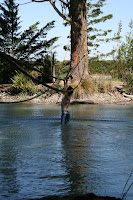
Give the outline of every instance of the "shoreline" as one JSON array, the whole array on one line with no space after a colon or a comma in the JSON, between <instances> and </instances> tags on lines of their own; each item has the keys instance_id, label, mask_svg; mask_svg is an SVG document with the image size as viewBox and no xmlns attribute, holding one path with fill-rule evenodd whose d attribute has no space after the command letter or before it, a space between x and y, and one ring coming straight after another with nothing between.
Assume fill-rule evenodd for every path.
<instances>
[{"instance_id":1,"label":"shoreline","mask_svg":"<svg viewBox=\"0 0 133 200\"><path fill-rule=\"evenodd\" d=\"M43 85L38 85L39 92L33 95L32 96L21 93L16 93L17 90L14 88L12 84L1 84L0 87L0 103L10 104L13 103L26 103L24 102L35 104L60 104L62 100L63 96L63 94L54 93L52 94L46 92L46 87L42 86ZM123 84L122 82L112 81L112 92L99 92L91 94L84 92L81 93L80 98L71 98L71 105L80 104L99 104L103 105L112 104L129 105L133 105L133 95L128 95L123 92Z\"/></svg>"},{"instance_id":2,"label":"shoreline","mask_svg":"<svg viewBox=\"0 0 133 200\"><path fill-rule=\"evenodd\" d=\"M96 104L103 105L112 104L129 105L133 105L133 103L132 94L130 99L130 95L128 95L126 96L117 91L113 93L95 93L92 95L87 95L79 99L71 99L71 105L82 104ZM24 102L35 104L60 104L62 99L62 96L64 95L55 94L47 96L46 94L40 93L36 94L32 96L22 94L16 95L12 95L6 92L0 92L0 103L10 104L15 103L26 103Z\"/></svg>"}]
</instances>

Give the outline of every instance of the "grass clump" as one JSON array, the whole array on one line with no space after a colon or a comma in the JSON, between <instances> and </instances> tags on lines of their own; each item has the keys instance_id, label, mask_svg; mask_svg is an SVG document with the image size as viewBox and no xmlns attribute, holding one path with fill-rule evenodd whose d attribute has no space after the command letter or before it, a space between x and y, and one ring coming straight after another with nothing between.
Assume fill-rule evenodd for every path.
<instances>
[{"instance_id":1,"label":"grass clump","mask_svg":"<svg viewBox=\"0 0 133 200\"><path fill-rule=\"evenodd\" d=\"M96 92L97 92L97 87L95 83L93 81L89 80L83 80L81 83L81 87L84 91L86 94L90 94L90 95Z\"/></svg>"},{"instance_id":2,"label":"grass clump","mask_svg":"<svg viewBox=\"0 0 133 200\"><path fill-rule=\"evenodd\" d=\"M98 91L97 89L97 85L91 80L83 80L78 87L74 90L73 97L75 99L79 99L83 98L88 95L92 95L92 94L97 92ZM78 85L75 84L70 85L74 88Z\"/></svg>"},{"instance_id":3,"label":"grass clump","mask_svg":"<svg viewBox=\"0 0 133 200\"><path fill-rule=\"evenodd\" d=\"M112 94L115 90L112 84L112 81L102 80L98 80L100 81L96 81L95 84L97 85L98 91L98 92L102 93L106 93L111 92Z\"/></svg>"},{"instance_id":4,"label":"grass clump","mask_svg":"<svg viewBox=\"0 0 133 200\"><path fill-rule=\"evenodd\" d=\"M26 94L32 95L36 93L36 89L35 85L32 81L31 79L30 79L22 73L21 72L17 72L16 70L16 75L13 75L15 76L11 79L14 86L18 91Z\"/></svg>"},{"instance_id":5,"label":"grass clump","mask_svg":"<svg viewBox=\"0 0 133 200\"><path fill-rule=\"evenodd\" d=\"M89 95L93 95L95 93L106 93L110 92L111 93L115 92L116 89L115 88L112 81L102 80L83 80L78 87L74 90L73 97L75 99L82 99L88 96ZM70 85L74 88L78 85L74 84L72 84Z\"/></svg>"}]
</instances>

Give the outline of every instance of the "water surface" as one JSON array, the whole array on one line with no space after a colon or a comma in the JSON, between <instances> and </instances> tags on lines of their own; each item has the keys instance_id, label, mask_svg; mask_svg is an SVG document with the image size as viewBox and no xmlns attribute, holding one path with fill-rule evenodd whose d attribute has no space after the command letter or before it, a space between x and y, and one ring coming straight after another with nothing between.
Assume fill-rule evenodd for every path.
<instances>
[{"instance_id":1,"label":"water surface","mask_svg":"<svg viewBox=\"0 0 133 200\"><path fill-rule=\"evenodd\" d=\"M31 104L19 104L7 105L1 104L0 107L0 200L16 200L33 198L37 198L50 195L82 194L92 192L98 195L106 195L110 196L121 197L122 191L127 180L130 174L133 170L133 106L125 105L79 105L70 107L70 112L73 120L65 126L60 126L60 106L33 105ZM127 196L127 200L133 200L133 188L131 188ZM133 182L133 178L131 176L128 187Z\"/></svg>"}]
</instances>

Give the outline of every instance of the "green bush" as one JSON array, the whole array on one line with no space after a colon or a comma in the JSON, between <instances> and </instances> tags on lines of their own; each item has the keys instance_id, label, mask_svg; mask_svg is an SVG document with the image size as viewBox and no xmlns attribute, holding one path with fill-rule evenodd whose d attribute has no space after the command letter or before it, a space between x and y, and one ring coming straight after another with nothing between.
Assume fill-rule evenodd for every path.
<instances>
[{"instance_id":1,"label":"green bush","mask_svg":"<svg viewBox=\"0 0 133 200\"><path fill-rule=\"evenodd\" d=\"M16 70L16 75L13 75L15 76L11 79L13 84L16 89L17 89L21 92L32 95L33 94L36 92L35 85L28 77L23 74L24 73L18 72Z\"/></svg>"},{"instance_id":2,"label":"green bush","mask_svg":"<svg viewBox=\"0 0 133 200\"><path fill-rule=\"evenodd\" d=\"M89 70L91 74L103 74L107 75L111 73L111 70L114 70L114 61L110 60L105 61L107 60L91 60L89 63Z\"/></svg>"},{"instance_id":3,"label":"green bush","mask_svg":"<svg viewBox=\"0 0 133 200\"><path fill-rule=\"evenodd\" d=\"M100 81L95 81L96 86L97 84L98 92L103 93L110 92L114 92L115 90L112 84L112 81L104 80L98 80Z\"/></svg>"},{"instance_id":4,"label":"green bush","mask_svg":"<svg viewBox=\"0 0 133 200\"><path fill-rule=\"evenodd\" d=\"M125 92L128 94L129 94L133 95L133 73L130 73L126 75L125 79L126 85L124 87Z\"/></svg>"},{"instance_id":5,"label":"green bush","mask_svg":"<svg viewBox=\"0 0 133 200\"><path fill-rule=\"evenodd\" d=\"M61 78L65 78L65 77L67 74L70 68L70 61L68 60L67 62L67 60L63 62L57 61L55 63L55 68L56 76L58 77L59 76Z\"/></svg>"}]
</instances>

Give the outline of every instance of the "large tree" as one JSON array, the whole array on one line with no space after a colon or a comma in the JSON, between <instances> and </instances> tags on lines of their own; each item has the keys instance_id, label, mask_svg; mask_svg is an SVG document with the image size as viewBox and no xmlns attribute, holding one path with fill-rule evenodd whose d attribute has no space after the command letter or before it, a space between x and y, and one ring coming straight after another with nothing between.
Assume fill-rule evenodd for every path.
<instances>
[{"instance_id":1,"label":"large tree","mask_svg":"<svg viewBox=\"0 0 133 200\"><path fill-rule=\"evenodd\" d=\"M66 78L66 80L71 76L75 80L77 81L88 78L89 75L88 70L88 62L87 33L90 30L87 30L87 3L90 3L93 7L94 5L94 1L88 0L54 0L56 1L50 0L31 0L34 2L42 2L49 1L50 3L58 14L71 25L71 63L70 70ZM95 8L92 12L93 17L98 16L100 8L100 5L106 0L98 0L97 4L94 6L98 8L96 10ZM65 15L63 11L64 9L69 11L67 15ZM58 6L59 1L62 9L61 10ZM105 21L105 18L102 20ZM96 24L99 21L97 20ZM92 22L93 24L93 19Z\"/></svg>"},{"instance_id":2,"label":"large tree","mask_svg":"<svg viewBox=\"0 0 133 200\"><path fill-rule=\"evenodd\" d=\"M100 31L102 30L95 27L95 25L101 22L105 22L107 20L112 18L111 14L104 16L102 14L101 7L104 6L106 0L98 0L94 1L88 0L54 0L56 1L50 0L31 0L34 2L42 2L49 1L50 3L58 14L71 25L71 64L70 71L69 75L73 76L74 80L78 80L82 78L88 78L88 50L90 54L90 47L94 47L97 49L99 45L101 40L100 39L101 36L106 36L111 30ZM61 6L59 9L59 1ZM67 10L69 12L63 12L64 10L66 11ZM63 13L67 13L67 15L65 14ZM88 48L89 45L89 50Z\"/></svg>"},{"instance_id":3,"label":"large tree","mask_svg":"<svg viewBox=\"0 0 133 200\"><path fill-rule=\"evenodd\" d=\"M75 78L73 79L87 78L88 74L88 58L87 39L87 4L86 0L78 0L80 1L75 0L71 0L70 3L70 16L72 21L71 24L71 68L76 67L72 74L72 76Z\"/></svg>"},{"instance_id":4,"label":"large tree","mask_svg":"<svg viewBox=\"0 0 133 200\"><path fill-rule=\"evenodd\" d=\"M69 73L67 77L71 76L72 74L73 79L76 81L80 80L82 78L88 78L88 59L87 40L87 1L85 0L70 0L72 1L66 0L57 0L61 3L61 7L66 10L67 8L68 12L68 14L69 15L65 16L61 9L61 12L56 5L56 1L50 0L31 0L34 2L42 2L49 1L50 3L59 15L71 25L71 65Z\"/></svg>"}]
</instances>

